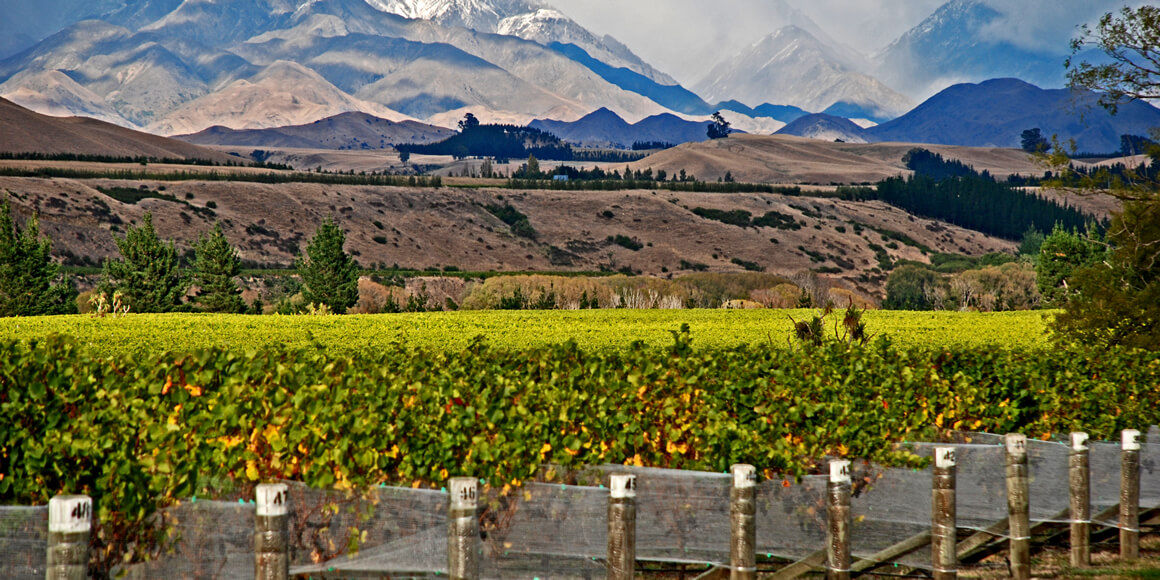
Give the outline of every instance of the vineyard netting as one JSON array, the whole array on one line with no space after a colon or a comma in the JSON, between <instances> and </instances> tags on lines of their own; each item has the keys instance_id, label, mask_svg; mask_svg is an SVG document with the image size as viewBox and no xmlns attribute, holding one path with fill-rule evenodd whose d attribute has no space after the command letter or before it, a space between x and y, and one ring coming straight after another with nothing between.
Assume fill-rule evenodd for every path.
<instances>
[{"instance_id":1,"label":"vineyard netting","mask_svg":"<svg viewBox=\"0 0 1160 580\"><path fill-rule=\"evenodd\" d=\"M608 475L615 472L637 475L636 557L639 562L728 566L730 529L730 475L609 465L552 477L514 489L487 491L481 501L482 578L604 578L607 543ZM359 492L325 491L290 485L291 575L316 578L435 577L447 573L447 492L438 490L385 487ZM130 569L130 577L178 579L248 580L254 577L253 537L255 513L253 502L190 500L164 510L160 520L168 536L157 559ZM930 531L932 469L885 468L856 462L854 468L852 548L856 563ZM826 477L808 476L799 481L769 478L759 483L757 497L757 549L759 556L791 562L815 555L826 546ZM958 527L1003 537L1007 511L1003 438L986 434L959 434L952 443L910 445L916 455L930 456L936 446L956 448ZM0 577L20 579L44 578L48 518L46 507L0 507ZM1068 522L1068 444L1058 442L1028 440L1032 524L1064 524ZM1094 525L1119 526L1117 506L1120 500L1120 443L1090 443L1091 500ZM1144 510L1160 506L1160 429L1153 427L1141 448L1140 504ZM928 546L890 559L901 567L930 569Z\"/></svg>"}]
</instances>

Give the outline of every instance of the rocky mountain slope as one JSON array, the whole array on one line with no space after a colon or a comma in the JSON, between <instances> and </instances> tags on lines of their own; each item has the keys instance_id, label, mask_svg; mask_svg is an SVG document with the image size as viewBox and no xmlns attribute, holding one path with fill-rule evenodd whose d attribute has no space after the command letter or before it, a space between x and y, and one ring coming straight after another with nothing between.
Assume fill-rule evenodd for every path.
<instances>
[{"instance_id":1,"label":"rocky mountain slope","mask_svg":"<svg viewBox=\"0 0 1160 580\"><path fill-rule=\"evenodd\" d=\"M346 111L358 111L398 121L408 117L461 116L464 111L483 109L497 118L516 116L574 119L605 105L633 121L668 110L640 93L623 89L561 51L518 37L405 18L376 9L362 0L301 1L297 0L188 0L158 20L135 29L101 21L79 22L39 43L31 49L0 62L0 94L20 95L27 102L62 112L114 112L132 125L162 132L193 132L216 124L234 128L263 127L309 122ZM261 85L278 61L293 63L312 72L297 75L316 97L327 92L326 98L284 103L292 110L284 119L270 114L277 97L265 98L250 85ZM76 83L65 96L37 89L36 75L58 71ZM621 50L608 41L599 46L561 21L561 30L573 30L573 36L553 33L549 38L587 45L590 53L611 54ZM638 64L636 75L657 86L670 80ZM247 94L238 96L239 80L249 84ZM625 55L608 67L622 65Z\"/></svg>"},{"instance_id":2,"label":"rocky mountain slope","mask_svg":"<svg viewBox=\"0 0 1160 580\"><path fill-rule=\"evenodd\" d=\"M657 70L634 54L629 48L610 36L599 36L589 31L558 10L539 0L366 0L369 4L381 10L408 18L431 21L444 26L458 26L478 31L518 37L547 46L556 43L576 46L595 59L612 67L621 67L639 74L660 85L678 85L671 77Z\"/></svg>"}]
</instances>

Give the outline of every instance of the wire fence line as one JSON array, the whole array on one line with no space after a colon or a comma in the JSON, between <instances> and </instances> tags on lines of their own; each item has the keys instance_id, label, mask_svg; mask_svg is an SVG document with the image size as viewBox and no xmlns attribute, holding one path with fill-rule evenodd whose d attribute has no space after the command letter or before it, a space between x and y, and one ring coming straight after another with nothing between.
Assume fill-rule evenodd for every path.
<instances>
[{"instance_id":1,"label":"wire fence line","mask_svg":"<svg viewBox=\"0 0 1160 580\"><path fill-rule=\"evenodd\" d=\"M294 483L259 487L257 501L224 502L190 498L164 511L168 542L155 560L122 569L128 578L239 580L281 578L415 578L436 577L588 579L614 577L609 555L629 525L632 560L642 567L662 563L716 571L737 578L751 578L749 564L782 580L825 568L839 578L888 566L895 572L914 571L945 578L954 569L941 568L932 552L932 523L939 509L932 496L938 465L919 470L834 461L835 473L788 480L745 481L737 475L606 465L575 471L542 469L543 477L510 491L479 490L473 479L449 482L450 491L387 487L356 492L312 489ZM1131 549L1133 534L1156 532L1160 523L1160 429L1154 426L1133 453L1128 442L1081 442L1086 457L1089 513L1074 509L1076 442L1025 440L1025 492L1012 491L1010 437L960 432L945 443L910 443L913 453L929 457L950 451L953 465L952 546L956 563L968 564L1001 550L1011 550L1015 578L1021 541L1032 547L1050 541L1069 542L1068 531L1086 530L1085 537L1119 536L1122 551ZM67 514L51 506L0 506L0 578L39 580L62 568L62 541L87 542L88 535L57 533L84 513L84 498L70 495ZM617 528L612 523L615 475L629 477L632 521ZM1011 511L1010 494L1026 494L1026 531ZM1123 469L1130 455L1137 463L1136 489L1126 491ZM834 519L841 493L848 496L848 529ZM738 518L750 517L751 543L738 539ZM752 486L748 507L738 509L739 487ZM844 540L848 563L835 561L834 542Z\"/></svg>"}]
</instances>

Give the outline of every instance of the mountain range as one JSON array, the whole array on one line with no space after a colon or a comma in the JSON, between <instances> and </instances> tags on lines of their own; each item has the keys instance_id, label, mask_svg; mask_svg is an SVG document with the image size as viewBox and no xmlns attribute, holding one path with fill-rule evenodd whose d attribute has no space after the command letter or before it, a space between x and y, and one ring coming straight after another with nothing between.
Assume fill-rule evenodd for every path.
<instances>
[{"instance_id":1,"label":"mountain range","mask_svg":"<svg viewBox=\"0 0 1160 580\"><path fill-rule=\"evenodd\" d=\"M537 117L574 119L603 106L636 120L668 110L655 101L607 81L590 68L555 49L518 37L406 18L374 8L362 0L291 1L287 0L187 0L167 15L136 29L96 20L78 22L0 63L0 93L67 109L70 102L85 102L87 110L112 110L131 125L164 134L195 132L216 125L238 128L269 127L313 121L342 112L360 111L394 120L450 114L454 120L470 110L482 119L529 121ZM619 53L617 63L635 67L634 74L658 87L667 80L620 46L581 34L554 34L545 26L536 33L597 53ZM38 95L30 81L39 73L58 71L74 83L57 83L57 94L50 98ZM287 97L296 114L287 119L271 115L269 105ZM268 79L291 81L284 88Z\"/></svg>"},{"instance_id":2,"label":"mountain range","mask_svg":"<svg viewBox=\"0 0 1160 580\"><path fill-rule=\"evenodd\" d=\"M637 140L675 141L700 138L698 127L713 110L734 111L735 127L750 132L785 132L827 138L999 144L1012 144L1011 125L1035 124L1079 137L1083 146L1101 150L1117 137L1117 123L1084 131L1048 114L1060 110L1060 101L1052 98L1040 113L1014 112L1037 98L1025 87L1015 90L1022 101L996 105L994 122L968 118L930 121L933 109L954 116L950 109L916 101L957 79L978 82L998 76L1015 76L1051 88L1062 84L1061 48L1044 51L1001 39L991 29L1013 17L992 0L951 0L876 55L863 55L827 36L817 24L782 2L788 24L718 63L690 90L644 61L617 39L591 32L543 0L90 0L1 1L0 50L0 96L46 114L84 116L165 135L303 126L350 112L398 123L416 120L451 128L468 112L485 122L528 123L577 122L574 138L623 146ZM985 114L987 98L1005 99L1010 91L999 84L969 98ZM613 116L625 124L626 137L615 137L608 131ZM994 128L972 135L964 134L988 124ZM814 111L826 115L794 123Z\"/></svg>"}]
</instances>

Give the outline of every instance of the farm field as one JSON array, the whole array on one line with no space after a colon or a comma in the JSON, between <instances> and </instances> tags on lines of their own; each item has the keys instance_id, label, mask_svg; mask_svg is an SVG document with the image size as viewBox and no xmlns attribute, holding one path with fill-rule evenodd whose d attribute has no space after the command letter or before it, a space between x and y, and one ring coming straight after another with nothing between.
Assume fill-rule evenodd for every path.
<instances>
[{"instance_id":1,"label":"farm field","mask_svg":"<svg viewBox=\"0 0 1160 580\"><path fill-rule=\"evenodd\" d=\"M37 339L52 334L70 335L99 355L146 355L167 352L189 352L205 348L258 349L268 346L299 348L321 343L331 355L348 355L379 352L395 344L427 349L460 351L480 335L492 347L517 350L574 341L581 350L623 350L637 340L655 348L672 345L674 331L688 323L695 348L728 348L744 345L771 345L780 349L789 348L793 321L813 317L817 310L597 310L573 311L484 311L346 316L257 316L186 314L131 314L121 318L95 318L87 316L0 319L0 341ZM998 313L870 311L864 317L869 334L888 337L900 348L1000 347L1014 349L1039 349L1047 346L1046 326L1052 312L1038 311ZM840 323L839 311L827 318L827 333L832 336L834 325Z\"/></svg>"}]
</instances>

